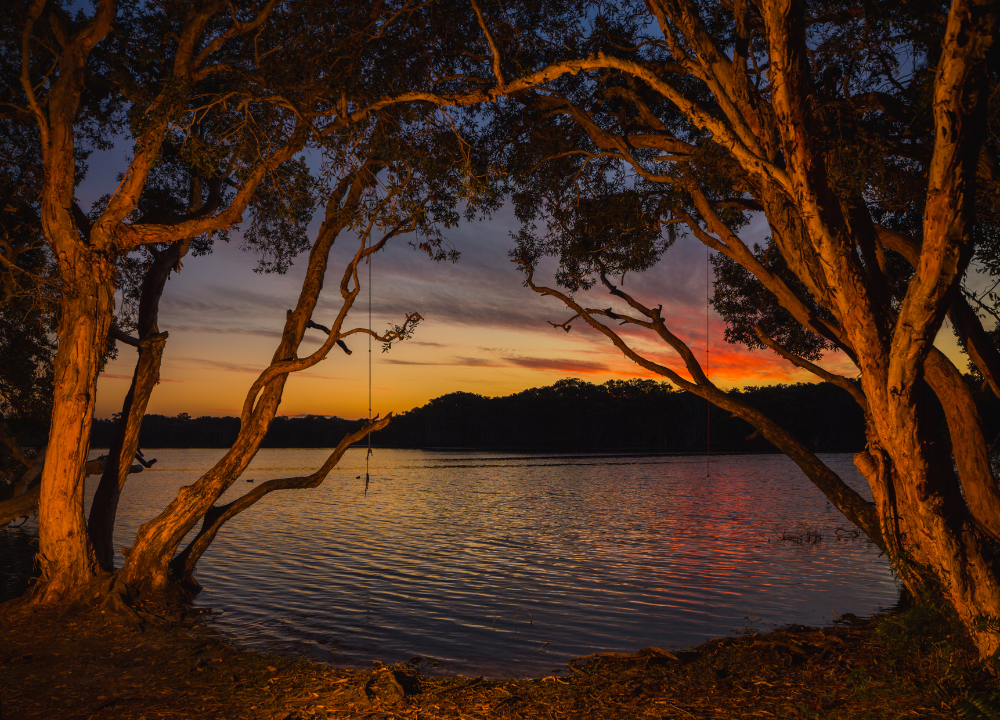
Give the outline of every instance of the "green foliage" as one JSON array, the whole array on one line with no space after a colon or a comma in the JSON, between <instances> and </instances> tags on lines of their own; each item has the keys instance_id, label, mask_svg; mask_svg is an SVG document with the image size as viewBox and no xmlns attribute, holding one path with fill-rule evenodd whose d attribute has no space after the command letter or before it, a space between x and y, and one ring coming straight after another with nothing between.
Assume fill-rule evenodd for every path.
<instances>
[{"instance_id":1,"label":"green foliage","mask_svg":"<svg viewBox=\"0 0 1000 720\"><path fill-rule=\"evenodd\" d=\"M54 261L46 245L39 221L40 190L42 181L41 152L36 128L0 116L0 423L5 423L16 440L25 445L43 444L51 410L52 362L56 348L53 336L58 319L59 286ZM25 469L13 457L6 445L0 444L0 498ZM12 71L6 67L1 73L9 78Z\"/></svg>"},{"instance_id":2,"label":"green foliage","mask_svg":"<svg viewBox=\"0 0 1000 720\"><path fill-rule=\"evenodd\" d=\"M881 647L883 659L892 666L917 654L935 654L946 661L951 658L957 644L967 646L964 629L953 611L929 599L922 599L901 613L887 616L879 620L874 637Z\"/></svg>"},{"instance_id":3,"label":"green foliage","mask_svg":"<svg viewBox=\"0 0 1000 720\"><path fill-rule=\"evenodd\" d=\"M789 351L806 359L817 360L827 351L835 349L834 344L796 323L791 315L765 287L751 273L738 263L720 253L712 257L715 276L711 304L726 322L725 339L732 344L741 344L751 349L766 349L755 330L758 326L762 331ZM796 292L797 296L819 316L825 319L832 319L830 313L815 303L803 285L788 268L776 246L769 238L766 247L755 244L753 250L755 257L766 268L780 277Z\"/></svg>"},{"instance_id":4,"label":"green foliage","mask_svg":"<svg viewBox=\"0 0 1000 720\"><path fill-rule=\"evenodd\" d=\"M746 227L761 207L754 201L759 190L712 134L699 129L676 105L627 72L604 70L564 76L536 91L490 106L488 137L523 226L515 235L514 258L533 268L544 256L558 259L557 283L573 291L592 286L597 273L640 272L670 259L669 249L691 216L701 228L705 226L686 188L696 185L730 231ZM935 1L860 6L847 0L808 4L805 39L810 59L808 132L830 186L852 227L877 225L920 238L926 192L925 179L934 133L932 109L933 78L949 4ZM708 114L723 115L715 92L679 63L653 16L641 4L592 3L578 21L553 24L546 43L518 42L518 59L525 70L601 52L642 65ZM798 325L763 286L733 260L716 255L714 306L727 322L726 340L756 349L763 347L753 328L755 324L793 352L814 360L833 345ZM987 76L989 110L975 206L976 269L992 276L1000 275L1000 177L996 161L1000 147L1000 76L994 57ZM788 283L801 300L821 318L830 319L822 298L814 298L770 241L754 250L757 260ZM720 52L731 53L739 44L731 7L697 5L702 21ZM885 289L878 301L897 308L913 269L891 250L877 261L885 271ZM746 22L754 26L746 52L756 67L765 68L769 59L758 16L750 9ZM978 291L972 281L966 291L982 300L981 314L998 316L996 287ZM762 104L771 96L762 77L750 75ZM867 267L877 260L861 246L856 250Z\"/></svg>"},{"instance_id":5,"label":"green foliage","mask_svg":"<svg viewBox=\"0 0 1000 720\"><path fill-rule=\"evenodd\" d=\"M488 165L474 143L476 123L424 103L391 103L374 112L360 109L408 90L437 88L441 77L472 78L487 67L475 57L485 49L473 14L448 2L426 3L412 1L331 3L318 0L280 2L253 33L231 32L255 18L266 2L235 2L221 6L177 0L121 5L112 31L88 57L80 111L73 129L78 155L75 183L84 179L89 151L112 149L127 162L151 148L153 162L127 223L167 226L211 215L225 209L275 152L298 136L303 152L266 173L248 202L243 225L177 240L194 257L211 252L214 241L238 232L243 248L259 256L258 272L285 272L312 243L307 231L316 206L355 172L367 173L371 180L359 204L343 211L342 226L360 234L413 233L413 244L437 259L455 259L458 254L442 234L463 216L492 211L500 205ZM59 292L58 271L41 231L38 202L42 180L41 140L20 80L26 3L7 3L0 12L0 72L6 89L0 101L0 200L3 204L0 280L0 414L9 419L29 411L42 420L47 416ZM30 39L26 70L45 106L54 86L44 78L60 61L61 36L83 28L95 12L95 4L47 3ZM120 302L113 325L127 333L137 329L151 266L169 247L156 243L131 250L115 246ZM196 15L193 8L210 9L196 52L211 38L224 39L202 65L203 72L175 75L185 28ZM126 178L122 172L117 186L88 208L76 208L78 231L86 237ZM104 360L116 354L115 341L109 341ZM146 302L146 319L156 315Z\"/></svg>"},{"instance_id":6,"label":"green foliage","mask_svg":"<svg viewBox=\"0 0 1000 720\"><path fill-rule=\"evenodd\" d=\"M880 650L880 659L896 672L903 674L915 663L922 663L933 668L937 677L933 684L932 695L962 718L989 720L1000 718L1000 692L997 688L993 671L979 662L978 655L965 629L953 610L928 597L915 603L903 612L886 616L878 621L873 637ZM982 617L978 623L979 627L1000 627L1000 622L995 618Z\"/></svg>"}]
</instances>

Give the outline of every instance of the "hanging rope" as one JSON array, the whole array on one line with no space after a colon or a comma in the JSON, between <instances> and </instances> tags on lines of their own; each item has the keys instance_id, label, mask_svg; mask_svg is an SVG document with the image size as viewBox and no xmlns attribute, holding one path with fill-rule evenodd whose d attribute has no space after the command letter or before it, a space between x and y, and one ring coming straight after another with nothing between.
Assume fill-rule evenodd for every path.
<instances>
[{"instance_id":1,"label":"hanging rope","mask_svg":"<svg viewBox=\"0 0 1000 720\"><path fill-rule=\"evenodd\" d=\"M705 374L707 378L710 368L709 325L710 297L710 276L711 270L710 253L710 249L706 247L706 305L705 328L705 349L706 353ZM711 403L706 397L706 478L711 478L710 424L710 415Z\"/></svg>"},{"instance_id":2,"label":"hanging rope","mask_svg":"<svg viewBox=\"0 0 1000 720\"><path fill-rule=\"evenodd\" d=\"M372 337L369 332L368 339L368 363L369 367L368 394L368 424L370 427L372 420ZM368 326L370 332L372 328L372 269L373 253L367 256L368 270ZM366 498L370 480L370 458L372 454L371 439L371 432L367 434L368 445L366 459L365 487L364 494ZM371 248L371 238L369 235L368 242L368 247Z\"/></svg>"}]
</instances>

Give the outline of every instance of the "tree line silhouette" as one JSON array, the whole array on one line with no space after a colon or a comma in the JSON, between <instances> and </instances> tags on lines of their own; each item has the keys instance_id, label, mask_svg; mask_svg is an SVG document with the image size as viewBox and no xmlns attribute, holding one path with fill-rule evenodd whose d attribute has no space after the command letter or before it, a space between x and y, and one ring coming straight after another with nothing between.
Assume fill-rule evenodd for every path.
<instances>
[{"instance_id":1,"label":"tree line silhouette","mask_svg":"<svg viewBox=\"0 0 1000 720\"><path fill-rule=\"evenodd\" d=\"M449 393L395 417L389 425L373 435L373 445L398 448L429 448L433 447L580 451L591 450L645 450L663 452L702 453L710 446L713 452L777 452L749 424L707 404L692 394L675 390L670 384L648 380L609 381L599 385L576 379L563 379L547 387L534 388L504 397L490 397L464 392ZM814 452L855 452L865 448L864 419L860 410L846 392L830 384L798 384L751 387L730 391L789 429ZM192 417L183 413L177 416L147 415L142 422L138 444L145 448L230 448L239 430L239 417ZM312 415L275 418L261 447L328 447L363 425L362 421ZM94 421L91 447L107 447L114 435L117 418Z\"/></svg>"}]
</instances>

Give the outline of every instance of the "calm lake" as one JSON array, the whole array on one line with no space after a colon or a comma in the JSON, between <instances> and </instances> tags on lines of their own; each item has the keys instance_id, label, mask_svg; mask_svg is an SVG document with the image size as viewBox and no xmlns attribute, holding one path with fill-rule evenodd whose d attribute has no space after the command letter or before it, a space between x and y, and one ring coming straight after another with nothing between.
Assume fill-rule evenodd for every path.
<instances>
[{"instance_id":1,"label":"calm lake","mask_svg":"<svg viewBox=\"0 0 1000 720\"><path fill-rule=\"evenodd\" d=\"M784 455L713 457L708 478L705 457L629 455L536 454L458 451L376 450L372 460L372 484L364 495L364 449L351 450L319 489L275 492L224 527L195 574L205 588L196 603L216 610L215 625L245 646L338 664L365 665L376 659L389 663L420 657L439 663L431 668L473 675L550 674L564 668L567 659L600 650L633 652L644 646L682 648L748 628L766 629L783 624L824 624L847 612L862 616L894 604L898 592L887 562L864 539L850 539L850 526ZM158 464L128 481L121 503L116 547L130 546L136 529L221 456L223 450L155 450ZM275 449L261 451L244 477L257 481L312 472L326 458L323 450ZM868 492L847 454L822 458L865 496ZM816 530L823 540L810 545L780 538ZM251 487L242 479L230 491L230 496Z\"/></svg>"}]
</instances>

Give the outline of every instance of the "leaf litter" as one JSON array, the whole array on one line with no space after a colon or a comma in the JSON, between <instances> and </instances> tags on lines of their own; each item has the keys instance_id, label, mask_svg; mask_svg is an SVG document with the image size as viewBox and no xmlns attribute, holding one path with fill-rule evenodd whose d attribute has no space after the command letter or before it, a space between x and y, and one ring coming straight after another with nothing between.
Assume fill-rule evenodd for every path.
<instances>
[{"instance_id":1,"label":"leaf litter","mask_svg":"<svg viewBox=\"0 0 1000 720\"><path fill-rule=\"evenodd\" d=\"M712 640L689 650L671 652L649 647L632 654L598 652L569 662L565 675L518 679L427 675L415 663L347 669L239 649L194 619L138 629L115 618L45 613L0 619L0 718L87 720L152 720L162 718L226 718L256 720L310 720L317 718L429 719L542 718L620 719L629 718L950 718L990 701L988 676L966 668L968 658L949 642L923 644L888 642L884 618L856 619L825 628L796 626Z\"/></svg>"}]
</instances>

